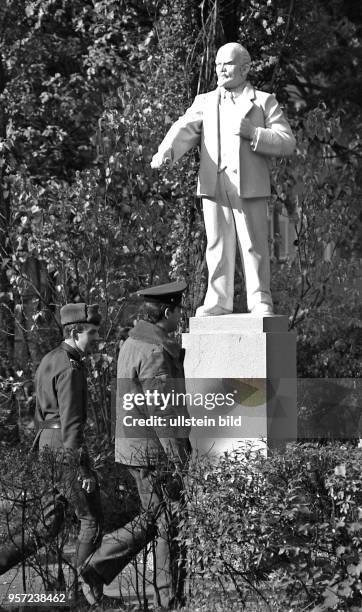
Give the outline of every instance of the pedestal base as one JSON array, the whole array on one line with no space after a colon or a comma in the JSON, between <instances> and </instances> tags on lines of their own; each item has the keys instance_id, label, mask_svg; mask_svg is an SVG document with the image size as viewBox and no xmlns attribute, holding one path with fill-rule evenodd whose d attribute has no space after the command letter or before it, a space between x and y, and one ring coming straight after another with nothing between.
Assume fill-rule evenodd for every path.
<instances>
[{"instance_id":1,"label":"pedestal base","mask_svg":"<svg viewBox=\"0 0 362 612\"><path fill-rule=\"evenodd\" d=\"M190 318L190 332L183 335L183 346L186 350L185 365L186 389L192 399L198 397L198 404L190 406L190 416L195 417L191 433L192 446L201 454L209 453L218 455L240 447L240 442L247 439L257 447L282 448L288 439L295 439L297 434L296 361L296 334L288 331L288 320L286 316L257 316L249 314L233 314L214 317Z\"/></svg>"}]
</instances>

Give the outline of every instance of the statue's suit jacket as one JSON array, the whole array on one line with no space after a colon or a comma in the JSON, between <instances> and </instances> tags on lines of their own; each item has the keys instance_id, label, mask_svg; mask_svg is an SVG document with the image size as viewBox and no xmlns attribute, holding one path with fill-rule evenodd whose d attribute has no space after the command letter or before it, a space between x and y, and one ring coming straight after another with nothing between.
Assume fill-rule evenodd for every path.
<instances>
[{"instance_id":1,"label":"statue's suit jacket","mask_svg":"<svg viewBox=\"0 0 362 612\"><path fill-rule=\"evenodd\" d=\"M231 171L238 175L239 195L244 198L252 198L269 197L270 191L269 156L287 156L293 153L295 146L295 140L290 127L274 95L257 90L248 82L237 102L240 113L240 119L246 116L257 129L256 134L252 142L235 133L229 146L236 152ZM159 153L172 148L174 162L195 145L200 145L200 164L197 195L213 198L216 190L219 150L219 107L221 88L208 93L198 95L189 109L172 126L159 147Z\"/></svg>"}]
</instances>

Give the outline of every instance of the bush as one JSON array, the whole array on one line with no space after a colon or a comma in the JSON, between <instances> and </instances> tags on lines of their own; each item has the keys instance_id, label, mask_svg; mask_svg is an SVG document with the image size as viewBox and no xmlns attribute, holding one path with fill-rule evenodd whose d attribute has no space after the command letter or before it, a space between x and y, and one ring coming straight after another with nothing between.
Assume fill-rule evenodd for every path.
<instances>
[{"instance_id":1,"label":"bush","mask_svg":"<svg viewBox=\"0 0 362 612\"><path fill-rule=\"evenodd\" d=\"M76 596L78 584L77 571L73 564L74 546L78 531L76 514L71 504L67 504L69 493L61 476L62 467L56 455L50 449L43 453L41 458L35 453L28 453L32 440L29 435L29 440L23 439L23 444L12 449L0 446L0 463L3 467L0 477L0 547L10 543L15 544L15 551L11 554L16 558L22 577L22 582L31 589L34 580L43 585L43 591L65 591L72 599ZM104 511L104 532L112 531L124 520L131 520L136 513L138 508L132 485L124 469L114 462L113 445L107 445L105 440L96 443L92 435L90 439L94 453L95 465L101 486L102 504ZM0 559L0 571L1 565L7 556L3 555Z\"/></svg>"},{"instance_id":2,"label":"bush","mask_svg":"<svg viewBox=\"0 0 362 612\"><path fill-rule=\"evenodd\" d=\"M346 300L328 299L317 312L308 316L298 328L298 349L297 353L298 367L298 376L305 378L357 378L361 376L362 342L362 336L360 296L352 295L350 300Z\"/></svg>"},{"instance_id":3,"label":"bush","mask_svg":"<svg viewBox=\"0 0 362 612\"><path fill-rule=\"evenodd\" d=\"M303 440L348 440L357 445L360 434L360 425L362 390L362 378L335 379L325 378L306 378L298 380L298 439Z\"/></svg>"},{"instance_id":4,"label":"bush","mask_svg":"<svg viewBox=\"0 0 362 612\"><path fill-rule=\"evenodd\" d=\"M216 464L205 458L194 458L185 487L185 504L180 511L179 538L182 547L187 549L187 568L189 579L189 600L183 612L226 612L246 609L250 612L265 610L282 611L307 609L315 612L362 609L362 501L361 450L335 444L321 446L311 444L290 445L284 453L274 453L267 457L261 452L251 449L225 454ZM36 523L47 514L43 502L56 476L51 459L40 463L36 456L29 460L25 452L19 450L3 451L1 458L8 471L0 477L1 494L21 502L0 514L2 539L13 533L14 522L23 517L25 529L36 530ZM30 564L43 577L45 590L59 587L70 592L76 587L76 574L71 571L71 581L65 584L63 569L70 565L64 547L67 537L75 537L76 529L69 514L66 531L51 541L40 556L32 556ZM123 476L106 452L102 450L96 458L107 499L107 507L113 510L125 508L118 486ZM18 492L27 489L28 505L24 508ZM119 518L114 513L107 528L114 528ZM130 483L125 482L126 490L130 492L126 499L132 500Z\"/></svg>"},{"instance_id":5,"label":"bush","mask_svg":"<svg viewBox=\"0 0 362 612\"><path fill-rule=\"evenodd\" d=\"M228 598L238 598L238 608L251 610L250 597L261 606L279 602L277 609L301 609L305 607L316 612L332 609L345 610L362 606L362 585L360 578L362 567L362 496L361 489L360 450L333 445L322 447L310 444L302 446L290 446L285 454L274 454L267 458L260 452L255 452L250 448L245 455L235 452L222 458L216 466L206 460L194 463L188 486L187 514L181 522L182 537L187 544L192 596L203 605L222 595L226 607Z\"/></svg>"},{"instance_id":6,"label":"bush","mask_svg":"<svg viewBox=\"0 0 362 612\"><path fill-rule=\"evenodd\" d=\"M38 577L45 591L68 591L70 594L77 584L77 575L64 550L66 544L75 534L75 526L74 517L69 508L64 495L60 495L57 489L59 477L59 466L50 452L41 462L36 454L29 454L27 447L8 450L2 447L0 459L3 469L0 476L0 545L12 544L11 558L6 551L2 548L1 564L8 558L17 560L21 565L23 589L32 584L32 579L26 570L30 568ZM69 571L66 579L65 567Z\"/></svg>"}]
</instances>

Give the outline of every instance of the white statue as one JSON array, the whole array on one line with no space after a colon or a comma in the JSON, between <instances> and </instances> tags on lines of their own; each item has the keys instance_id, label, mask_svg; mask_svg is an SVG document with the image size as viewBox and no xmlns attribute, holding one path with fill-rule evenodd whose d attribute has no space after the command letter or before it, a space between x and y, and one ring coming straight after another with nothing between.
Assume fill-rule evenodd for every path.
<instances>
[{"instance_id":1,"label":"white statue","mask_svg":"<svg viewBox=\"0 0 362 612\"><path fill-rule=\"evenodd\" d=\"M216 57L217 89L197 96L189 109L172 125L151 162L152 168L159 168L164 164L173 163L194 146L200 145L200 164L197 194L202 197L207 243L206 259L208 268L208 287L203 306L197 309L196 316L222 315L233 312L234 281L236 246L237 240L240 249L246 285L248 310L257 315L273 314L273 304L270 289L270 269L268 239L267 206L270 188L269 157L274 156L287 156L294 152L295 140L290 127L274 95L257 90L247 80L251 60L248 51L238 43L228 43L218 50Z\"/></svg>"}]
</instances>

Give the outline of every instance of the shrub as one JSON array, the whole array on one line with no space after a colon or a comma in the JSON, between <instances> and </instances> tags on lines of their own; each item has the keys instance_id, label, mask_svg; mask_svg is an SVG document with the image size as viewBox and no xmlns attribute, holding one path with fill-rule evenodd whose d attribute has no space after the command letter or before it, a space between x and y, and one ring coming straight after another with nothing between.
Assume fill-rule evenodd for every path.
<instances>
[{"instance_id":1,"label":"shrub","mask_svg":"<svg viewBox=\"0 0 362 612\"><path fill-rule=\"evenodd\" d=\"M362 501L361 450L333 443L322 447L311 443L289 445L285 453L274 453L267 457L260 451L250 449L225 454L217 463L205 458L194 458L185 486L185 503L180 509L179 536L181 549L187 549L186 562L189 579L189 599L185 611L227 612L234 609L247 611L305 609L315 612L362 609ZM22 519L25 529L36 530L39 519L46 515L45 493L57 479L51 459L40 463L36 456L29 459L24 450L3 451L1 458L8 471L0 477L1 493L21 501L0 516L2 539L12 534L15 522ZM66 530L51 542L42 554L31 558L30 565L43 577L45 589L58 588L72 590L76 585L76 575L71 570L72 584L65 584L63 569L70 563L63 551L66 538L77 533L69 515ZM96 458L107 499L107 508L121 510L123 501L119 494L119 484L123 476L115 466L105 448ZM25 488L29 504L24 506L18 492ZM113 529L120 518L114 512L107 529ZM130 483L125 482L126 491L131 491Z\"/></svg>"},{"instance_id":2,"label":"shrub","mask_svg":"<svg viewBox=\"0 0 362 612\"><path fill-rule=\"evenodd\" d=\"M181 530L188 549L188 570L191 578L192 594L204 605L222 591L225 602L230 594L239 598L238 609L250 609L250 589L261 605L270 604L277 596L280 611L283 601L287 609L301 609L306 606L315 612L332 609L335 605L341 611L362 604L362 585L360 578L362 567L362 523L360 519L362 500L361 487L360 450L332 445L324 447L309 444L289 446L285 454L273 454L267 458L260 452L255 452L250 448L246 454L235 452L224 456L216 466L205 460L193 464L187 492L188 499L187 514L181 522Z\"/></svg>"},{"instance_id":3,"label":"shrub","mask_svg":"<svg viewBox=\"0 0 362 612\"><path fill-rule=\"evenodd\" d=\"M31 440L29 435L29 440L23 439L23 445L10 449L0 446L0 463L3 467L0 477L0 547L10 543L15 544L15 556L21 573L23 585L31 586L35 574L43 584L44 591L56 590L66 592L72 599L76 595L78 582L77 572L72 559L75 540L78 532L76 515L71 504L67 504L69 493L61 476L61 464L55 454L50 450L43 453L41 460L36 453L29 453ZM124 470L114 463L113 445L107 445L105 440L94 443L91 435L92 448L94 452L95 465L101 486L102 504L104 511L104 531L109 532L116 528L122 520L130 520L136 514L137 510L132 484L127 478ZM32 575L28 573L31 567Z\"/></svg>"}]
</instances>

